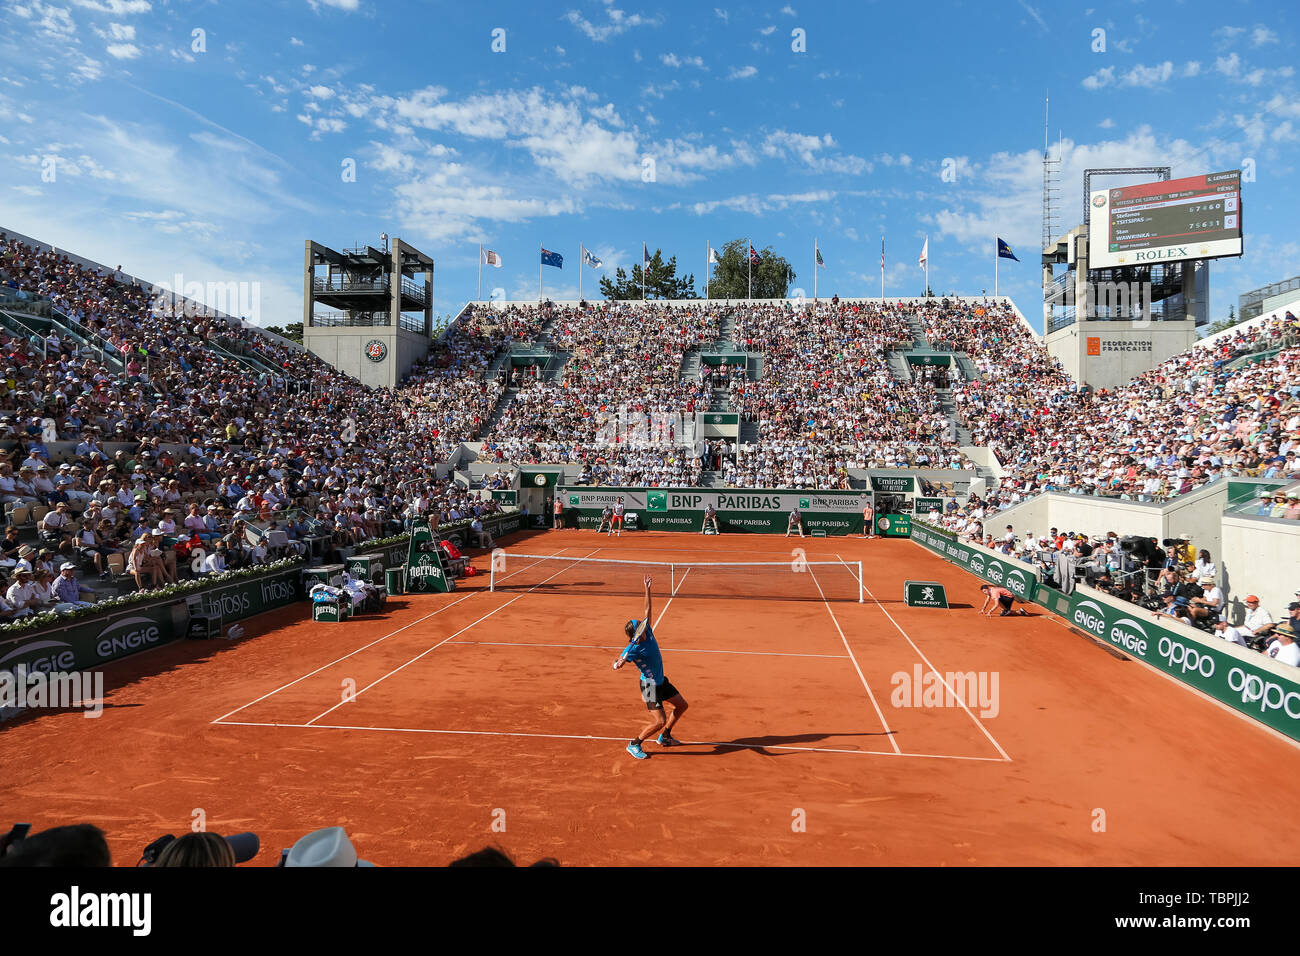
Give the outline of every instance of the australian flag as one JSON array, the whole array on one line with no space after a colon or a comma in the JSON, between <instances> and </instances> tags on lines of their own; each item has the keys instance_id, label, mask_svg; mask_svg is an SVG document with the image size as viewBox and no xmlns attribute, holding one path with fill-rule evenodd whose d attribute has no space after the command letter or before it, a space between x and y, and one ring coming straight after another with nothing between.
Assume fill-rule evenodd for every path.
<instances>
[{"instance_id":1,"label":"australian flag","mask_svg":"<svg viewBox=\"0 0 1300 956\"><path fill-rule=\"evenodd\" d=\"M1014 254L1008 244L1000 238L997 238L997 256L1000 258L1007 258L1019 262L1018 258Z\"/></svg>"},{"instance_id":2,"label":"australian flag","mask_svg":"<svg viewBox=\"0 0 1300 956\"><path fill-rule=\"evenodd\" d=\"M541 248L541 265L549 266L562 269L563 263L563 256L559 253L546 250L547 249Z\"/></svg>"}]
</instances>

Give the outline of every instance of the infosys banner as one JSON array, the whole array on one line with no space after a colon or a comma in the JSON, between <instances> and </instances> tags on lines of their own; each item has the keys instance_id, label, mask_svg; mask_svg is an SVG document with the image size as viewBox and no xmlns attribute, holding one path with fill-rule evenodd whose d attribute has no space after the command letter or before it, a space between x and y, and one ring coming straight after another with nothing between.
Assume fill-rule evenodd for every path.
<instances>
[{"instance_id":1,"label":"infosys banner","mask_svg":"<svg viewBox=\"0 0 1300 956\"><path fill-rule=\"evenodd\" d=\"M306 597L301 568L293 568L288 571L242 580L200 592L197 596L202 612L213 617L219 617L223 626L241 619L302 600ZM189 595L191 600L197 595Z\"/></svg>"},{"instance_id":2,"label":"infosys banner","mask_svg":"<svg viewBox=\"0 0 1300 956\"><path fill-rule=\"evenodd\" d=\"M1147 612L1131 604L1114 604L1094 590L1082 586L1069 596L1066 617L1072 625L1114 645L1120 650L1151 665L1247 715L1291 737L1300 741L1300 682L1266 668L1262 656L1213 637L1201 635L1179 625L1165 626ZM1055 608L1066 598L1060 594L1050 607Z\"/></svg>"},{"instance_id":3,"label":"infosys banner","mask_svg":"<svg viewBox=\"0 0 1300 956\"><path fill-rule=\"evenodd\" d=\"M707 506L712 505L717 513L719 531L726 532L784 533L787 529L789 512L798 509L805 533L820 529L828 535L862 534L863 530L863 508L873 497L870 492L821 492L790 490L756 491L747 490L717 491L702 489L642 489L581 487L565 489L564 497L566 525L584 528L597 528L603 508L614 505L621 497L627 512L636 514L638 527L651 530L700 532Z\"/></svg>"},{"instance_id":4,"label":"infosys banner","mask_svg":"<svg viewBox=\"0 0 1300 956\"><path fill-rule=\"evenodd\" d=\"M911 527L911 539L988 582L1005 588L1026 601L1034 601L1040 587L1038 576L1034 569L1024 563L996 558L985 549L969 545L957 540L955 535L937 530L931 526L914 520Z\"/></svg>"}]
</instances>

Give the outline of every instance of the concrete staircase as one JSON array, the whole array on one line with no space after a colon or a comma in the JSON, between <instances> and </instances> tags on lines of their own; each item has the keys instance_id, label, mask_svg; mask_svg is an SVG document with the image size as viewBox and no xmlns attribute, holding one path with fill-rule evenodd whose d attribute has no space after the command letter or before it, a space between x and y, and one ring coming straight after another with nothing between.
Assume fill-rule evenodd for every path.
<instances>
[{"instance_id":1,"label":"concrete staircase","mask_svg":"<svg viewBox=\"0 0 1300 956\"><path fill-rule=\"evenodd\" d=\"M929 347L929 343L925 336L924 326L918 318L910 314L907 318L907 322L913 336L913 347L919 349L924 349Z\"/></svg>"}]
</instances>

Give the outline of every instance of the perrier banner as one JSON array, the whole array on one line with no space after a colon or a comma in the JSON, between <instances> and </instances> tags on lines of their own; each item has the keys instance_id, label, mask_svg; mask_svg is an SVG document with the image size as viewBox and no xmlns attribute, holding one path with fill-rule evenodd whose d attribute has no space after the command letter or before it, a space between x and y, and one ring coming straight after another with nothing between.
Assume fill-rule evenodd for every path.
<instances>
[{"instance_id":1,"label":"perrier banner","mask_svg":"<svg viewBox=\"0 0 1300 956\"><path fill-rule=\"evenodd\" d=\"M447 592L455 589L455 583L448 571L443 550L431 532L427 518L416 518L413 523L407 560L405 589L407 593Z\"/></svg>"}]
</instances>

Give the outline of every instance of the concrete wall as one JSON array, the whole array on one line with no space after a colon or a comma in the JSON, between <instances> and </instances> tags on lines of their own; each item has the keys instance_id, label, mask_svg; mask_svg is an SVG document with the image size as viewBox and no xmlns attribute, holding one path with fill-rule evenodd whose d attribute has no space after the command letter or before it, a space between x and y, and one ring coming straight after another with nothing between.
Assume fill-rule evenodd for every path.
<instances>
[{"instance_id":1,"label":"concrete wall","mask_svg":"<svg viewBox=\"0 0 1300 956\"><path fill-rule=\"evenodd\" d=\"M1196 340L1195 322L1188 320L1179 322L1153 321L1149 322L1103 321L1078 322L1047 335L1043 341L1049 353L1059 360L1075 380L1093 387L1111 389L1124 384L1163 361L1188 349ZM1096 355L1088 355L1090 347L1097 351Z\"/></svg>"},{"instance_id":2,"label":"concrete wall","mask_svg":"<svg viewBox=\"0 0 1300 956\"><path fill-rule=\"evenodd\" d=\"M1222 520L1222 544L1218 562L1225 582L1225 590L1233 610L1232 621L1240 620L1245 610L1243 601L1246 594L1253 593L1260 597L1262 605L1277 621L1286 616L1287 605L1296 599L1295 592L1300 586L1300 522L1241 515L1225 515Z\"/></svg>"},{"instance_id":3,"label":"concrete wall","mask_svg":"<svg viewBox=\"0 0 1300 956\"><path fill-rule=\"evenodd\" d=\"M383 388L393 388L416 361L428 355L430 342L421 335L392 326L335 326L331 327L308 327L304 329L304 345L314 354L340 371L369 386ZM373 362L364 355L366 343L377 340L381 342L389 349L382 362Z\"/></svg>"},{"instance_id":4,"label":"concrete wall","mask_svg":"<svg viewBox=\"0 0 1300 956\"><path fill-rule=\"evenodd\" d=\"M1121 536L1136 535L1162 540L1188 534L1197 548L1208 548L1217 562L1222 546L1223 512L1227 505L1227 481L1220 481L1163 504L1119 500L1094 496L1047 493L999 513L986 521L986 527L995 534L1010 523L1020 536L1028 530L1041 535L1054 526L1060 530L1097 536L1113 531Z\"/></svg>"}]
</instances>

